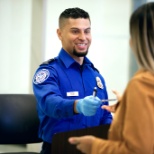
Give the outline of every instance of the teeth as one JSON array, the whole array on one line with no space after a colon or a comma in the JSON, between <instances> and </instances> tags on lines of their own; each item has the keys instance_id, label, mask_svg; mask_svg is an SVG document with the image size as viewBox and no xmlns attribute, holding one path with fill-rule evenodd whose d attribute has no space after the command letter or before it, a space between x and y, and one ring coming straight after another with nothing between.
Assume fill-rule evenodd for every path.
<instances>
[{"instance_id":1,"label":"teeth","mask_svg":"<svg viewBox=\"0 0 154 154\"><path fill-rule=\"evenodd\" d=\"M77 44L80 46L85 46L85 44Z\"/></svg>"}]
</instances>

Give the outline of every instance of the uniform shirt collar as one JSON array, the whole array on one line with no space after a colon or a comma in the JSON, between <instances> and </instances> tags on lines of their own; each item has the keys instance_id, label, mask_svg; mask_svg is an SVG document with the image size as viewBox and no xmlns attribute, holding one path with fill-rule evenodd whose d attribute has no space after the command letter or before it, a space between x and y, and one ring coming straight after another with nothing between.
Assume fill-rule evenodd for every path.
<instances>
[{"instance_id":1,"label":"uniform shirt collar","mask_svg":"<svg viewBox=\"0 0 154 154\"><path fill-rule=\"evenodd\" d=\"M68 68L72 65L74 64L79 65L63 48L60 50L59 57L61 61L62 61L66 68ZM90 60L86 57L84 57L84 61L83 65L93 65Z\"/></svg>"}]
</instances>

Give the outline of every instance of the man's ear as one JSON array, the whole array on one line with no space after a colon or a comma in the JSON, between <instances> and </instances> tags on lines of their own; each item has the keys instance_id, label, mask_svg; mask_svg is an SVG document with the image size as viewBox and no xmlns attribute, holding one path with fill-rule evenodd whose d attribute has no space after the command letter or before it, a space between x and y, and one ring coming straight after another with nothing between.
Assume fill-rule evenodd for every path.
<instances>
[{"instance_id":1,"label":"man's ear","mask_svg":"<svg viewBox=\"0 0 154 154\"><path fill-rule=\"evenodd\" d=\"M62 40L61 34L61 30L59 29L57 29L57 34L59 39Z\"/></svg>"}]
</instances>

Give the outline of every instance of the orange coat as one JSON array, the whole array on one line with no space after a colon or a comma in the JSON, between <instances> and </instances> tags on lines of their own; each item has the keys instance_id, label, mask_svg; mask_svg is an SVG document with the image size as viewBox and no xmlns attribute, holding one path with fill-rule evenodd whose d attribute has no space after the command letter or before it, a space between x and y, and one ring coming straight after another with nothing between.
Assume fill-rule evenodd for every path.
<instances>
[{"instance_id":1,"label":"orange coat","mask_svg":"<svg viewBox=\"0 0 154 154\"><path fill-rule=\"evenodd\" d=\"M154 154L154 74L151 73L147 71L139 70L130 81L128 84L123 96L119 102L119 105L117 109L112 123L109 132L109 139L107 140L103 140L98 138L97 137L92 146L92 153L90 154Z\"/></svg>"}]
</instances>

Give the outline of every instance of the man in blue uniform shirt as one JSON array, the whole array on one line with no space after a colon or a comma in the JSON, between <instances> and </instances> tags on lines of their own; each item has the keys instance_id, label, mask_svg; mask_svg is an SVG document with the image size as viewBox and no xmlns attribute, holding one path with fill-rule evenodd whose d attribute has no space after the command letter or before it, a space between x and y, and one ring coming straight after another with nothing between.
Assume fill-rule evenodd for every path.
<instances>
[{"instance_id":1,"label":"man in blue uniform shirt","mask_svg":"<svg viewBox=\"0 0 154 154\"><path fill-rule=\"evenodd\" d=\"M101 109L102 102L100 101L103 99L108 99L106 87L104 79L99 72L92 63L86 56L88 52L89 47L91 43L91 23L89 15L87 12L79 8L69 8L62 12L59 18L59 27L57 30L57 34L62 44L62 48L60 51L58 56L48 61L41 64L37 70L33 78L33 85L34 95L36 96L38 113L40 121L39 136L43 141L43 144L41 154L51 154L51 148L52 138L55 133L79 129L96 126L103 124L110 124L112 120L112 115L105 110ZM93 94L92 96L94 87L97 87L97 94L94 98ZM105 103L108 105L108 102Z\"/></svg>"}]
</instances>

